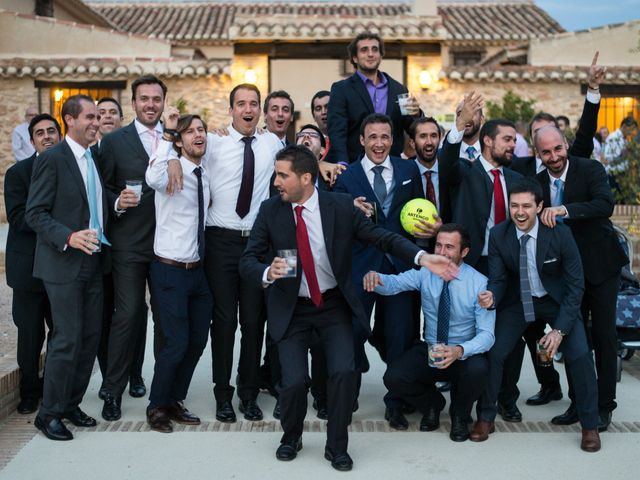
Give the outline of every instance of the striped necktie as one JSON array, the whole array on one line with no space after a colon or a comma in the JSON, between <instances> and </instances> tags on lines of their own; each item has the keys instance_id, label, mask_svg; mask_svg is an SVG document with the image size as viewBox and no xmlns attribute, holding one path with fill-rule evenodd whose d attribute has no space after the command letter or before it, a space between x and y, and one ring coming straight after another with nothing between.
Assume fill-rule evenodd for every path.
<instances>
[{"instance_id":1,"label":"striped necktie","mask_svg":"<svg viewBox=\"0 0 640 480\"><path fill-rule=\"evenodd\" d=\"M528 271L528 260L526 244L531 237L527 233L520 238L520 248L519 263L520 279L521 301L523 306L525 321L528 323L535 322L535 317Z\"/></svg>"}]
</instances>

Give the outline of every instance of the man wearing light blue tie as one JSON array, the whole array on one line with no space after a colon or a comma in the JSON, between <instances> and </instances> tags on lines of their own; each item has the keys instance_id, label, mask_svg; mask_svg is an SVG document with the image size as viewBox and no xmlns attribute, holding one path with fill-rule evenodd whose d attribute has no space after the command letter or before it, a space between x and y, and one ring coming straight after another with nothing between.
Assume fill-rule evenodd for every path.
<instances>
[{"instance_id":1,"label":"man wearing light blue tie","mask_svg":"<svg viewBox=\"0 0 640 480\"><path fill-rule=\"evenodd\" d=\"M108 208L104 188L89 149L98 129L97 110L92 98L84 95L75 95L66 100L61 112L67 131L66 139L40 155L35 163L26 211L26 221L37 234L37 243L34 262L34 276L43 280L51 305L53 320L53 329L49 343L45 368L43 402L34 423L51 440L70 440L74 437L61 420L65 418L79 428L96 426L96 421L84 413L79 407L87 387L97 352L101 328L103 293L101 276L109 270L108 242L105 236Z\"/></svg>"},{"instance_id":2,"label":"man wearing light blue tie","mask_svg":"<svg viewBox=\"0 0 640 480\"><path fill-rule=\"evenodd\" d=\"M407 271L397 275L386 275L371 271L364 276L364 289L383 295L394 295L400 292L415 290L420 290L425 323L423 341L417 343L396 360L390 363L384 376L384 382L391 393L418 409L423 415L420 425L420 431L432 431L438 429L440 412L444 407L445 399L436 389L435 382L450 381L457 395L450 409L452 416L451 440L458 442L469 439L467 420L474 402L480 397L485 387L488 373L488 365L484 353L490 349L494 342L495 312L485 310L478 304L478 294L486 288L487 278L462 261L470 249L469 233L461 225L449 223L441 227L436 238L435 253L449 258L460 267L458 277L446 283L426 269ZM443 344L437 355L435 366L429 366L429 345Z\"/></svg>"}]
</instances>

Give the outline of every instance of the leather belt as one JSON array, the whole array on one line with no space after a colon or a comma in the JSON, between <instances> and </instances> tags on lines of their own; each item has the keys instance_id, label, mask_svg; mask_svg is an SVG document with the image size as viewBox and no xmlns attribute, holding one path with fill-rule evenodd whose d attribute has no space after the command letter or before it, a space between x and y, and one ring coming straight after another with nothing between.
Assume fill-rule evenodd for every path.
<instances>
[{"instance_id":1,"label":"leather belt","mask_svg":"<svg viewBox=\"0 0 640 480\"><path fill-rule=\"evenodd\" d=\"M179 262L174 260L161 257L155 255L154 258L158 262L186 270L191 270L200 267L202 262L199 260L195 262Z\"/></svg>"},{"instance_id":2,"label":"leather belt","mask_svg":"<svg viewBox=\"0 0 640 480\"><path fill-rule=\"evenodd\" d=\"M328 297L338 292L339 292L339 288L336 286L335 288L329 289L321 293L323 300L323 301ZM313 300L309 297L299 296L297 298L299 302L307 303L309 304L313 304Z\"/></svg>"},{"instance_id":3,"label":"leather belt","mask_svg":"<svg viewBox=\"0 0 640 480\"><path fill-rule=\"evenodd\" d=\"M251 233L251 229L243 230L236 230L224 228L224 227L211 226L206 228L206 230L209 230L221 235L245 238L249 237Z\"/></svg>"}]
</instances>

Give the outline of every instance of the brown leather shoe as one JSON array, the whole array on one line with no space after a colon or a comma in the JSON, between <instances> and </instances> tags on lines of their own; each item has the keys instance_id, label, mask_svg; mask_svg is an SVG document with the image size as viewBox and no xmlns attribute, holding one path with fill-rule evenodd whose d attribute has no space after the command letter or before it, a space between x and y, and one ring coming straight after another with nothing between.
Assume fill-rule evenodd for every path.
<instances>
[{"instance_id":1,"label":"brown leather shoe","mask_svg":"<svg viewBox=\"0 0 640 480\"><path fill-rule=\"evenodd\" d=\"M601 443L599 435L597 429L589 430L583 429L582 431L581 450L588 452L595 452L599 451L601 447Z\"/></svg>"},{"instance_id":2,"label":"brown leather shoe","mask_svg":"<svg viewBox=\"0 0 640 480\"><path fill-rule=\"evenodd\" d=\"M177 402L171 406L166 409L167 414L170 419L178 423L188 425L200 425L201 421L200 418L188 411L184 406L183 402Z\"/></svg>"},{"instance_id":3,"label":"brown leather shoe","mask_svg":"<svg viewBox=\"0 0 640 480\"><path fill-rule=\"evenodd\" d=\"M495 426L494 422L479 420L477 420L470 434L469 439L474 442L482 442L488 440L489 434L495 432Z\"/></svg>"},{"instance_id":4,"label":"brown leather shoe","mask_svg":"<svg viewBox=\"0 0 640 480\"><path fill-rule=\"evenodd\" d=\"M166 410L160 407L153 408L147 408L147 421L149 425L151 430L157 431L163 433L171 433L173 430L170 418L167 414Z\"/></svg>"}]
</instances>

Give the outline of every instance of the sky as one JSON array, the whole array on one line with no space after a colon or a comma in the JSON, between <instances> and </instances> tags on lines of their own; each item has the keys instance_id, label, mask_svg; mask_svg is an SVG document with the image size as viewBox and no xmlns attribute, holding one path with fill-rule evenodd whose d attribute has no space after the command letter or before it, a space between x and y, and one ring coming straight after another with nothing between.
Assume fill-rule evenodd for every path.
<instances>
[{"instance_id":1,"label":"sky","mask_svg":"<svg viewBox=\"0 0 640 480\"><path fill-rule=\"evenodd\" d=\"M595 0L535 0L536 4L545 10L567 30L571 31L591 28L613 23L618 23L636 19L640 19L640 0L615 0L611 1ZM84 0L88 3L147 3L151 2L168 3L178 3L197 2L206 0ZM411 3L412 0L366 0L355 0L370 3L376 3L380 1L391 3ZM283 0L244 0L240 1L226 0L229 3L247 3L251 1L262 3L272 1L285 1ZM307 1L327 1L331 3L352 3L354 0L343 1L335 0L306 0ZM490 0L443 0L443 2L470 1L492 1ZM305 1L303 0L286 0L290 2ZM209 0L223 2L225 0Z\"/></svg>"}]
</instances>

